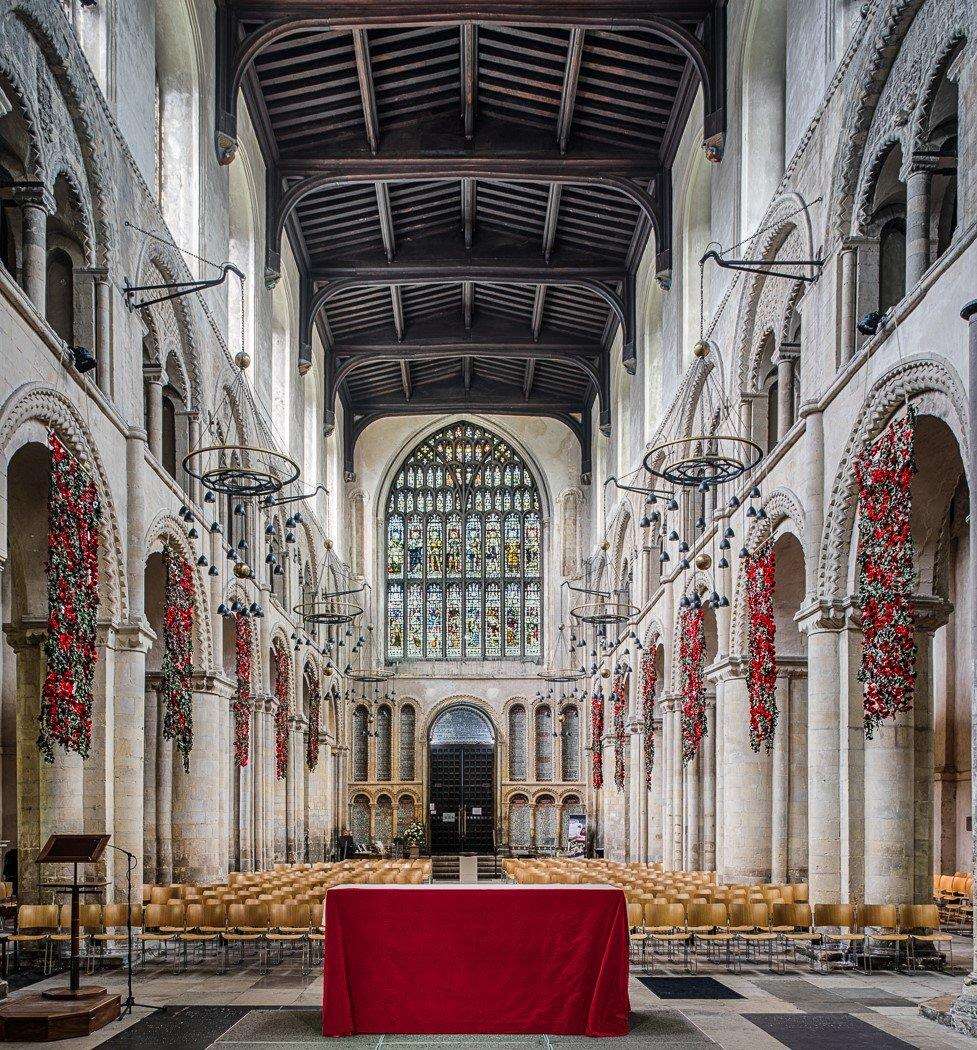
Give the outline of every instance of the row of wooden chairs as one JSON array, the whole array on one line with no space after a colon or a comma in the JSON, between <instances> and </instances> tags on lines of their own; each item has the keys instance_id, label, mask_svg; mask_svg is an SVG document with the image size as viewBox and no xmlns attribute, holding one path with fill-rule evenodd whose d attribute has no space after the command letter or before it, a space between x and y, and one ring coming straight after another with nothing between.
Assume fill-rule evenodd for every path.
<instances>
[{"instance_id":1,"label":"row of wooden chairs","mask_svg":"<svg viewBox=\"0 0 977 1050\"><path fill-rule=\"evenodd\" d=\"M973 896L974 892L973 877L970 873L958 872L951 874L934 875L934 901L940 910L944 923L948 926L971 935L973 930Z\"/></svg>"},{"instance_id":2,"label":"row of wooden chairs","mask_svg":"<svg viewBox=\"0 0 977 1050\"><path fill-rule=\"evenodd\" d=\"M646 947L651 946L653 963L655 948L665 947L671 957L677 947L683 947L687 968L694 969L696 948L703 947L712 955L723 948L728 966L763 949L773 970L775 957L785 965L789 953L796 961L799 948L806 948L813 964L824 968L827 954L841 954L847 949L859 949L867 969L872 970L873 958L904 959L913 968L946 948L949 966L953 967L952 936L942 930L939 909L934 905L823 904L817 905L774 903L736 903L727 908L724 904L697 902L686 908L683 904L658 901L643 905L632 903L627 906L632 946L638 947L644 957Z\"/></svg>"}]
</instances>

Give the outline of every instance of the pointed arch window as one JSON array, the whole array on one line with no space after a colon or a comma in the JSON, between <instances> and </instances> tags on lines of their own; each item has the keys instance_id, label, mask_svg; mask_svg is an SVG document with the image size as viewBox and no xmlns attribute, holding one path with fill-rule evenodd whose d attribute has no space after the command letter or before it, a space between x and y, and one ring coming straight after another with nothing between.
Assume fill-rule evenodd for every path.
<instances>
[{"instance_id":1,"label":"pointed arch window","mask_svg":"<svg viewBox=\"0 0 977 1050\"><path fill-rule=\"evenodd\" d=\"M455 422L423 440L406 459L395 476L387 498L385 528L387 621L386 650L388 660L450 660L540 659L542 644L542 520L539 491L522 457L506 442L477 424Z\"/></svg>"}]
</instances>

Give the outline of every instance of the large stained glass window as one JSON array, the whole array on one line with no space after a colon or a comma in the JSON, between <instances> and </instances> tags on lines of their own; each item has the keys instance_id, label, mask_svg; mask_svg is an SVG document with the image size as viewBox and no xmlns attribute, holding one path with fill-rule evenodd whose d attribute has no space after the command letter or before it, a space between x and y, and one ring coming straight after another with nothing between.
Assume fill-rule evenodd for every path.
<instances>
[{"instance_id":1,"label":"large stained glass window","mask_svg":"<svg viewBox=\"0 0 977 1050\"><path fill-rule=\"evenodd\" d=\"M385 522L387 626L386 651L388 660L448 660L540 659L542 643L542 517L538 490L524 461L509 444L475 423L455 423L441 429L418 445L395 475L388 497Z\"/></svg>"}]
</instances>

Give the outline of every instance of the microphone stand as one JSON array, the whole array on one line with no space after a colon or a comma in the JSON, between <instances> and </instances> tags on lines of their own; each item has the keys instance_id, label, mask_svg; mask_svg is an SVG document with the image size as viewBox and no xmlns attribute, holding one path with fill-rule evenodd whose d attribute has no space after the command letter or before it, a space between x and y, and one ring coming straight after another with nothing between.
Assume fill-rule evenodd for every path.
<instances>
[{"instance_id":1,"label":"microphone stand","mask_svg":"<svg viewBox=\"0 0 977 1050\"><path fill-rule=\"evenodd\" d=\"M132 874L137 862L136 856L131 852L109 842L108 847L122 854L127 858L126 887L127 908L126 917L127 943L127 996L122 1008L122 1016L131 1014L135 1002L133 993L132 974L133 951L132 910Z\"/></svg>"}]
</instances>

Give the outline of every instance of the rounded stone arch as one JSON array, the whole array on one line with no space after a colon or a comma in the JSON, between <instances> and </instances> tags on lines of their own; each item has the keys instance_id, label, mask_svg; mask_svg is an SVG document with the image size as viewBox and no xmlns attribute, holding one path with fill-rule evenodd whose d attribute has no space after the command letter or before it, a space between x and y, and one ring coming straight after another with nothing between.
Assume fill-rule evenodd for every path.
<instances>
[{"instance_id":1,"label":"rounded stone arch","mask_svg":"<svg viewBox=\"0 0 977 1050\"><path fill-rule=\"evenodd\" d=\"M793 535L798 541L802 551L807 552L804 511L800 500L793 491L785 487L780 487L767 494L761 503L768 517L752 523L744 540L744 547L753 553L767 537L775 541L785 534ZM730 653L746 654L747 645L748 619L746 613L746 574L743 560L739 560L731 603L730 642Z\"/></svg>"},{"instance_id":2,"label":"rounded stone arch","mask_svg":"<svg viewBox=\"0 0 977 1050\"><path fill-rule=\"evenodd\" d=\"M942 419L949 427L957 442L966 475L971 437L968 430L966 391L957 373L948 362L920 357L911 357L892 368L876 382L864 401L851 432L836 472L825 516L824 528L818 556L817 593L811 597L827 600L844 597L846 592L857 501L857 490L854 471L856 458L881 432L895 413L909 400L920 412ZM966 480L972 491L974 479L967 476Z\"/></svg>"},{"instance_id":3,"label":"rounded stone arch","mask_svg":"<svg viewBox=\"0 0 977 1050\"><path fill-rule=\"evenodd\" d=\"M194 336L194 324L190 311L188 298L180 298L140 309L140 315L155 342L160 364L165 365L167 354L176 353L186 379L187 409L202 410L204 401L199 355ZM137 284L175 283L185 279L185 267L174 249L151 238L143 237L136 262Z\"/></svg>"},{"instance_id":4,"label":"rounded stone arch","mask_svg":"<svg viewBox=\"0 0 977 1050\"><path fill-rule=\"evenodd\" d=\"M735 329L736 333L733 369L741 392L746 393L755 388L754 376L764 335L771 329L778 341L782 339L793 309L803 291L803 282L787 282L772 280L761 274L746 276L740 296ZM762 233L750 244L749 257L758 262L774 262L791 240L797 242L796 253L799 258L814 259L814 239L810 213L803 198L796 191L777 196L769 207L761 224ZM765 313L761 309L767 302L769 306Z\"/></svg>"},{"instance_id":5,"label":"rounded stone arch","mask_svg":"<svg viewBox=\"0 0 977 1050\"><path fill-rule=\"evenodd\" d=\"M445 698L432 708L428 713L423 726L423 740L425 749L429 746L431 730L434 724L440 716L450 709L456 707L470 707L474 708L487 719L493 731L497 752L505 743L505 736L501 731L493 710L487 702L473 695L467 694L457 694ZM419 709L415 703L415 710Z\"/></svg>"},{"instance_id":6,"label":"rounded stone arch","mask_svg":"<svg viewBox=\"0 0 977 1050\"><path fill-rule=\"evenodd\" d=\"M100 453L87 425L74 405L65 394L42 384L26 383L16 388L0 406L0 468L5 476L11 460L20 447L32 442L47 443L47 430L54 430L93 476L103 509L102 540L104 551L102 597L111 622L119 623L128 619L129 609L125 551L116 505ZM0 518L0 548L7 549L6 516Z\"/></svg>"},{"instance_id":7,"label":"rounded stone arch","mask_svg":"<svg viewBox=\"0 0 977 1050\"><path fill-rule=\"evenodd\" d=\"M679 614L678 604L676 601L676 612L673 630L670 632L669 643L671 650L671 664L673 681L672 687L676 692L681 688L680 675L680 652L681 632L680 628L681 620ZM706 573L695 568L688 574L685 588L683 593L691 593L695 591L701 595L712 589L712 582ZM714 610L706 606L707 616L711 614L713 630L717 628ZM710 648L708 635L706 641L706 649ZM664 683L660 683L660 688L664 689ZM662 635L662 645L666 644ZM716 641L718 649L718 635ZM709 662L707 658L706 667Z\"/></svg>"},{"instance_id":8,"label":"rounded stone arch","mask_svg":"<svg viewBox=\"0 0 977 1050\"><path fill-rule=\"evenodd\" d=\"M50 76L67 110L74 138L78 144L82 166L92 205L95 265L112 269L118 246L116 219L119 211L114 173L118 162L101 93L75 34L67 19L54 12L54 5L39 5L28 0L13 0L10 14L0 31L0 54L8 47L11 53L32 56L32 47L38 50L44 63L43 73Z\"/></svg>"},{"instance_id":9,"label":"rounded stone arch","mask_svg":"<svg viewBox=\"0 0 977 1050\"><path fill-rule=\"evenodd\" d=\"M629 498L624 495L619 502L613 516L609 534L609 564L614 587L618 589L622 582L621 578L624 561L631 558L632 569L637 552L637 544L634 521L634 515Z\"/></svg>"},{"instance_id":10,"label":"rounded stone arch","mask_svg":"<svg viewBox=\"0 0 977 1050\"><path fill-rule=\"evenodd\" d=\"M44 182L46 152L37 116L36 107L31 91L26 87L22 73L18 66L11 62L4 49L0 47L0 88L12 106L12 111L22 124L26 139L26 150L24 156L16 158L25 179L37 182Z\"/></svg>"},{"instance_id":11,"label":"rounded stone arch","mask_svg":"<svg viewBox=\"0 0 977 1050\"><path fill-rule=\"evenodd\" d=\"M968 42L969 38L965 28L961 27L952 32L938 50L924 75L924 84L910 124L907 139L912 154L929 147L928 138L930 118L938 92L951 64L959 52Z\"/></svg>"},{"instance_id":12,"label":"rounded stone arch","mask_svg":"<svg viewBox=\"0 0 977 1050\"><path fill-rule=\"evenodd\" d=\"M641 639L645 652L653 650L662 645L666 634L660 620L656 618L650 618L644 626Z\"/></svg>"},{"instance_id":13,"label":"rounded stone arch","mask_svg":"<svg viewBox=\"0 0 977 1050\"><path fill-rule=\"evenodd\" d=\"M884 168L894 149L900 149L902 160L901 169L905 168L908 153L906 140L908 136L902 130L894 129L870 148L872 153L866 151L855 192L851 220L851 234L869 236L878 232L879 224L874 217L873 200Z\"/></svg>"},{"instance_id":14,"label":"rounded stone arch","mask_svg":"<svg viewBox=\"0 0 977 1050\"><path fill-rule=\"evenodd\" d=\"M840 142L834 159L828 215L828 236L841 241L856 229L856 208L866 154L875 157L877 141L899 126L911 125L915 113L904 114L906 99L916 109L933 67L930 57L945 48L948 39L958 35L958 26L949 24L956 18L966 19L966 5L934 0L885 0L876 7L874 22L866 28L867 44L857 49L858 61L848 78L849 90L841 126L848 130ZM906 145L912 146L912 135L906 135Z\"/></svg>"},{"instance_id":15,"label":"rounded stone arch","mask_svg":"<svg viewBox=\"0 0 977 1050\"><path fill-rule=\"evenodd\" d=\"M67 189L69 199L77 214L80 226L77 232L83 252L85 266L94 267L97 263L97 242L91 198L87 186L83 185L78 173L72 166L66 163L62 163L52 169L47 186L55 196L59 184L63 184Z\"/></svg>"},{"instance_id":16,"label":"rounded stone arch","mask_svg":"<svg viewBox=\"0 0 977 1050\"><path fill-rule=\"evenodd\" d=\"M200 672L213 671L213 631L210 612L209 593L206 578L195 564L198 554L187 537L184 524L172 515L164 512L157 515L147 530L145 548L147 558L161 545L168 546L179 554L191 567L194 584L195 611L194 620L194 670Z\"/></svg>"}]
</instances>

